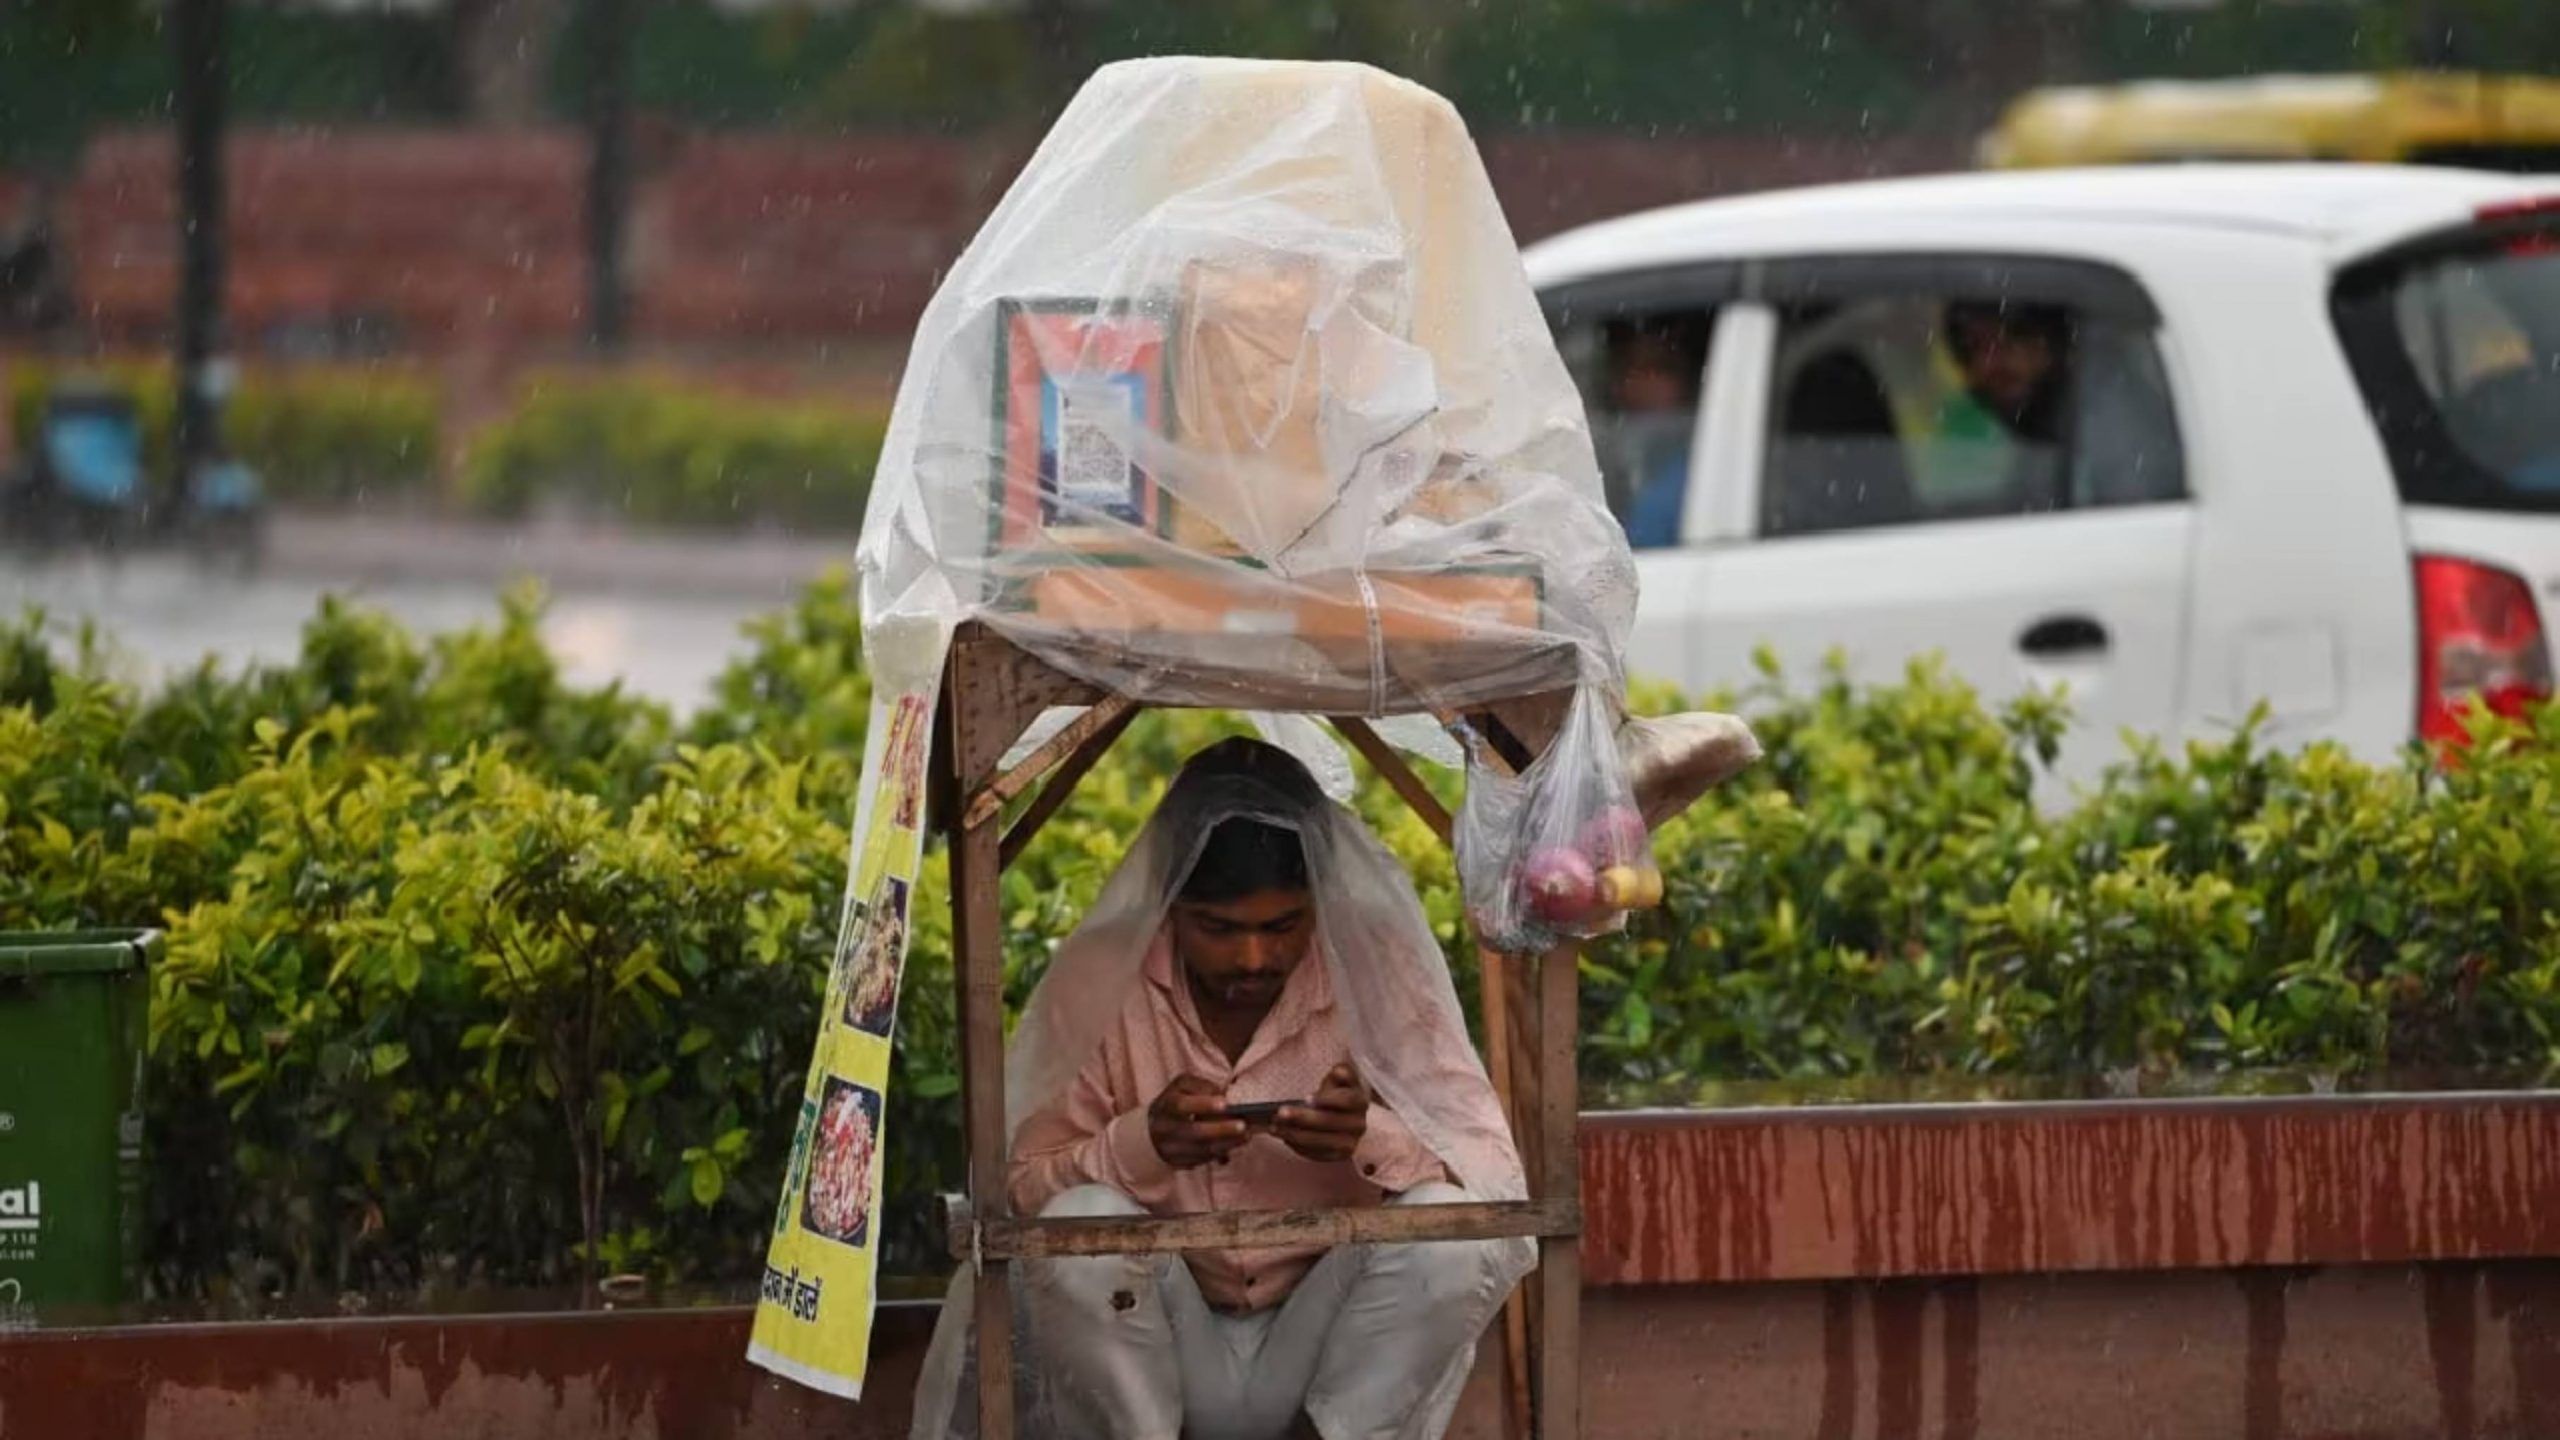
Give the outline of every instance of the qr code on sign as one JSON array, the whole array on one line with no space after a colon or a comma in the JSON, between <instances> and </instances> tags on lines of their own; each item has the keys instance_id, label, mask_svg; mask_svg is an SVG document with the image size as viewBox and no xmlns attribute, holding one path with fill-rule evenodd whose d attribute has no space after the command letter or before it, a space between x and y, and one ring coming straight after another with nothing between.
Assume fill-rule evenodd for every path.
<instances>
[{"instance_id":1,"label":"qr code on sign","mask_svg":"<svg viewBox=\"0 0 2560 1440\"><path fill-rule=\"evenodd\" d=\"M1131 389L1114 383L1061 386L1057 393L1055 472L1057 504L1064 509L1126 515L1131 509L1136 470L1123 440L1141 420Z\"/></svg>"}]
</instances>

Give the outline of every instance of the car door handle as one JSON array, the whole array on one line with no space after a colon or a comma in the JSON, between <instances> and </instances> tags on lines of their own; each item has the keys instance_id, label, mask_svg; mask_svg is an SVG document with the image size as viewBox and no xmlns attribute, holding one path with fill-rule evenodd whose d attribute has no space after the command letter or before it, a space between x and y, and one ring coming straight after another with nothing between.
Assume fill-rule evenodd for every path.
<instances>
[{"instance_id":1,"label":"car door handle","mask_svg":"<svg viewBox=\"0 0 2560 1440\"><path fill-rule=\"evenodd\" d=\"M2084 615L2060 615L2046 618L2029 627L2019 638L2018 645L2021 652L2036 658L2053 659L2077 657L2101 658L2110 646L2107 629L2096 620Z\"/></svg>"}]
</instances>

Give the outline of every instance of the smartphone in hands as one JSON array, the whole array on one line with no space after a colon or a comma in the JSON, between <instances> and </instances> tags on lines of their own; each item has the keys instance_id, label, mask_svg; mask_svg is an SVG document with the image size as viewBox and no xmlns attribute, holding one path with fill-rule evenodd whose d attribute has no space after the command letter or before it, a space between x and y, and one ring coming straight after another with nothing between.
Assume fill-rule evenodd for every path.
<instances>
[{"instance_id":1,"label":"smartphone in hands","mask_svg":"<svg viewBox=\"0 0 2560 1440\"><path fill-rule=\"evenodd\" d=\"M1241 1121L1250 1126L1267 1127L1276 1123L1278 1113L1284 1108L1295 1106L1305 1106L1308 1102L1295 1100L1270 1101L1230 1104L1219 1113L1224 1118Z\"/></svg>"}]
</instances>

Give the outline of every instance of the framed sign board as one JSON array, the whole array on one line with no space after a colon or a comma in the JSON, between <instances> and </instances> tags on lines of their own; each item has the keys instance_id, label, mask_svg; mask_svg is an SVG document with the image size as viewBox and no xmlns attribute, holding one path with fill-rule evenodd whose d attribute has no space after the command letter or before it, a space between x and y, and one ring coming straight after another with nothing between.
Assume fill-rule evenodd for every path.
<instances>
[{"instance_id":1,"label":"framed sign board","mask_svg":"<svg viewBox=\"0 0 2560 1440\"><path fill-rule=\"evenodd\" d=\"M1104 544L1131 529L1162 534L1170 506L1147 465L1152 444L1170 436L1172 423L1169 351L1173 329L1170 307L1058 299L1000 301L995 373L996 543L999 551Z\"/></svg>"}]
</instances>

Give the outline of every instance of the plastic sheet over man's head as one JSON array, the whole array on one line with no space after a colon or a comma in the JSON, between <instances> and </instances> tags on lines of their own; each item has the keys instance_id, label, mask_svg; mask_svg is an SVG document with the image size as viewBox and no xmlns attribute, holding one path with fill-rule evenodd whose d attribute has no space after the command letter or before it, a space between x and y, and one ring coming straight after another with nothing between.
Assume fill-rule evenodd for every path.
<instances>
[{"instance_id":1,"label":"plastic sheet over man's head","mask_svg":"<svg viewBox=\"0 0 2560 1440\"><path fill-rule=\"evenodd\" d=\"M1177 892L1178 903L1196 906L1228 905L1276 894L1304 899L1309 889L1303 846L1293 830L1239 815L1223 821L1206 835L1201 853Z\"/></svg>"},{"instance_id":2,"label":"plastic sheet over man's head","mask_svg":"<svg viewBox=\"0 0 2560 1440\"><path fill-rule=\"evenodd\" d=\"M1060 667L1141 700L1328 713L1411 712L1593 681L1612 688L1634 597L1633 561L1603 498L1579 399L1555 350L1482 165L1452 107L1429 91L1362 66L1163 58L1109 66L1090 79L947 277L918 326L868 509L861 553L866 621L981 619Z\"/></svg>"},{"instance_id":3,"label":"plastic sheet over man's head","mask_svg":"<svg viewBox=\"0 0 2560 1440\"><path fill-rule=\"evenodd\" d=\"M1169 827L1199 834L1199 846L1173 888L1177 900L1211 904L1229 903L1266 890L1308 890L1308 870L1301 832L1327 802L1307 768L1287 752L1267 743L1235 737L1196 753L1180 770L1157 809Z\"/></svg>"}]
</instances>

